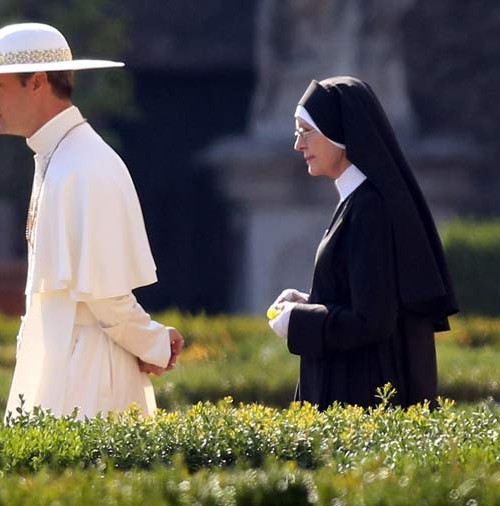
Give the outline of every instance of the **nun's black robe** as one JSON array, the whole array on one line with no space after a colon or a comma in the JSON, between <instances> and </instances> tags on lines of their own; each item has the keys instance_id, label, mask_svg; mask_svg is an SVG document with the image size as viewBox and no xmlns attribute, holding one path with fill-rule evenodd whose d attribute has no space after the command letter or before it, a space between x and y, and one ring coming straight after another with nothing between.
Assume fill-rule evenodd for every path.
<instances>
[{"instance_id":1,"label":"nun's black robe","mask_svg":"<svg viewBox=\"0 0 500 506\"><path fill-rule=\"evenodd\" d=\"M376 388L390 382L399 392L393 401L404 406L428 399L435 400L437 379L434 339L434 326L431 316L420 316L402 308L399 297L391 216L381 195L369 180L365 180L347 199L335 214L332 222L318 248L309 302L296 305L291 314L288 335L288 345L290 352L301 357L299 384L297 388L296 400L308 401L324 409L335 401L367 407L378 403Z\"/></svg>"}]
</instances>

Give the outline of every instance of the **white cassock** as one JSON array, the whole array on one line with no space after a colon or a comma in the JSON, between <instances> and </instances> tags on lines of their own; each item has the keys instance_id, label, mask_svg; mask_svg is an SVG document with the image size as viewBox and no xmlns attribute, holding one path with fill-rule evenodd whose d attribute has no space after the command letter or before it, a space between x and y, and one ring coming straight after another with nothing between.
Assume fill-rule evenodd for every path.
<instances>
[{"instance_id":1,"label":"white cassock","mask_svg":"<svg viewBox=\"0 0 500 506\"><path fill-rule=\"evenodd\" d=\"M145 414L151 414L156 408L154 393L148 375L139 371L137 358L165 368L171 358L169 329L149 318L132 294L132 289L156 282L156 270L148 241L138 198L126 166L119 157L87 123L79 125L83 119L78 109L72 105L52 119L26 141L35 154L35 173L34 186L42 184L29 252L28 276L26 290L26 311L19 334L17 360L6 411L15 413L22 393L27 411L39 405L58 416L71 413L75 406L79 408L79 418L125 409L134 401ZM43 157L54 152L44 180L37 176Z\"/></svg>"}]
</instances>

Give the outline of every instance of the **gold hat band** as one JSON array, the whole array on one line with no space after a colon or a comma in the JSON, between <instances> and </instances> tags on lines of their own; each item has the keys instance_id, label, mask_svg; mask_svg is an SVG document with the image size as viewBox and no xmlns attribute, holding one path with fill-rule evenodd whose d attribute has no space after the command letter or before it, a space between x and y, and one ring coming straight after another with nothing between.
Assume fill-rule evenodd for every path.
<instances>
[{"instance_id":1,"label":"gold hat band","mask_svg":"<svg viewBox=\"0 0 500 506\"><path fill-rule=\"evenodd\" d=\"M63 62L72 60L72 54L70 48L64 48L60 49L41 50L21 51L0 53L0 66L3 65L30 64L42 63Z\"/></svg>"}]
</instances>

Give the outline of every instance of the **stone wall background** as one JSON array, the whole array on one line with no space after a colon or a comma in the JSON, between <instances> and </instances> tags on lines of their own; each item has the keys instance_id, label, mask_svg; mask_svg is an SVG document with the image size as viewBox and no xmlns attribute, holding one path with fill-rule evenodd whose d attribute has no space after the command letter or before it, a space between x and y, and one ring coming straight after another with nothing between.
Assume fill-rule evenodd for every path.
<instances>
[{"instance_id":1,"label":"stone wall background","mask_svg":"<svg viewBox=\"0 0 500 506\"><path fill-rule=\"evenodd\" d=\"M500 179L498 175L497 162L500 152L500 143L498 134L500 127L500 35L500 4L494 0L466 0L460 3L449 0L432 3L419 0L412 6L402 24L404 55L409 93L415 115L417 131L421 143L434 153L436 158L458 158L462 163L463 179L467 181L467 191L457 191L456 201L449 203L454 214L484 217L498 216L500 212ZM455 175L454 165L444 162L447 181L453 192Z\"/></svg>"},{"instance_id":2,"label":"stone wall background","mask_svg":"<svg viewBox=\"0 0 500 506\"><path fill-rule=\"evenodd\" d=\"M434 3L419 0L412 6L402 24L404 51L404 62L407 69L409 91L417 115L420 133L429 135L448 133L471 138L481 143L498 146L498 131L500 123L499 85L500 81L500 68L498 64L500 57L500 4L494 0L464 0L460 2L445 0Z\"/></svg>"}]
</instances>

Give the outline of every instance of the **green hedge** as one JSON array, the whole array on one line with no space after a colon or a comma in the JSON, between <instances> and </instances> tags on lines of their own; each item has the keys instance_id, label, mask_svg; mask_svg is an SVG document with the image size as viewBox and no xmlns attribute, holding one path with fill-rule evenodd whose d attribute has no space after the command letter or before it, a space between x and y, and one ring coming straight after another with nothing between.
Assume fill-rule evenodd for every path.
<instances>
[{"instance_id":1,"label":"green hedge","mask_svg":"<svg viewBox=\"0 0 500 506\"><path fill-rule=\"evenodd\" d=\"M159 412L156 417L143 419L134 409L119 416L78 421L71 417L59 419L40 411L0 427L0 505L82 505L90 504L131 505L225 506L234 505L386 505L428 504L496 505L500 503L500 407L491 403L460 411L447 402L431 413L424 405L404 410L388 405L389 394L387 389L382 395L383 404L367 412L359 408L334 406L321 414L311 406L294 404L284 411L257 405L235 405L227 399L215 405L209 403L199 404L181 412Z\"/></svg>"},{"instance_id":2,"label":"green hedge","mask_svg":"<svg viewBox=\"0 0 500 506\"><path fill-rule=\"evenodd\" d=\"M154 380L160 407L174 409L200 401L210 400L214 402L226 396L232 396L235 400L245 402L259 402L269 405L285 407L293 397L299 366L298 358L288 352L285 342L273 334L264 318L236 317L219 316L215 317L182 315L176 312L169 312L158 315L159 321L179 327L186 339L186 348L182 355L177 369ZM440 395L461 401L474 402L491 397L500 403L500 319L458 316L451 319L452 332L437 334L437 343Z\"/></svg>"},{"instance_id":3,"label":"green hedge","mask_svg":"<svg viewBox=\"0 0 500 506\"><path fill-rule=\"evenodd\" d=\"M137 470L129 471L67 470L60 474L45 470L33 476L8 475L1 479L0 504L16 506L84 506L104 504L114 506L311 506L382 506L420 505L433 506L457 505L472 506L498 506L500 502L500 475L479 459L467 465L457 463L444 465L437 470L423 469L410 463L402 470L394 470L380 462L366 461L354 470L340 474L327 467L313 472L300 469L292 464L280 465L269 461L262 469L239 469L218 471L202 471L192 475L186 472L182 464L145 471Z\"/></svg>"},{"instance_id":4,"label":"green hedge","mask_svg":"<svg viewBox=\"0 0 500 506\"><path fill-rule=\"evenodd\" d=\"M174 311L170 311L155 316L163 323L179 327L186 340L186 345L177 368L158 378L153 378L159 406L171 410L180 409L200 401L216 401L230 395L238 402L259 402L267 405L286 407L292 399L299 370L298 357L289 354L284 340L274 335L264 317L189 315ZM500 403L500 318L464 317L459 315L451 320L452 332L437 334L437 344L439 375L439 394L458 401L477 402L491 397ZM18 320L0 318L0 417L3 413L10 386L15 358L15 337L18 325Z\"/></svg>"},{"instance_id":5,"label":"green hedge","mask_svg":"<svg viewBox=\"0 0 500 506\"><path fill-rule=\"evenodd\" d=\"M293 461L303 468L334 467L339 473L355 468L367 459L374 459L393 469L402 469L409 463L430 468L478 458L487 464L500 466L500 407L488 404L469 410L454 410L449 401L430 413L426 406L416 406L406 410L388 406L389 394L384 392L381 406L367 411L357 407L343 408L336 405L321 413L309 405L292 404L289 409L279 410L257 404L235 406L228 398L216 404L200 403L185 411L159 412L154 418L142 418L135 409L119 416L99 417L82 422L71 416L59 419L39 410L30 415L24 414L0 428L0 470L11 472L37 471L46 466L57 470L74 466L128 469L136 467L147 468L160 464L170 464L176 458L180 458L191 472L204 468L229 467L241 462L259 468L270 455L281 461Z\"/></svg>"},{"instance_id":6,"label":"green hedge","mask_svg":"<svg viewBox=\"0 0 500 506\"><path fill-rule=\"evenodd\" d=\"M292 404L287 410L257 404L238 405L228 399L215 403L200 403L145 419L134 410L119 416L80 421L71 416L59 419L39 410L0 427L0 505L85 505L89 504L209 506L222 505L390 505L423 504L500 505L500 405L490 402L456 408L448 401L432 413L423 405L405 411L386 404L370 411L334 406L320 414L312 406ZM158 318L179 328L186 337L187 347L178 368L155 381L161 402L171 408L203 398L215 399L228 393L236 397L283 403L290 399L298 367L297 360L287 352L283 341L272 334L264 318L192 316L169 311ZM439 335L438 350L441 390L461 399L500 398L500 320L476 317L454 317L451 332ZM0 396L8 391L14 357L14 336L19 322L7 319L0 322Z\"/></svg>"},{"instance_id":7,"label":"green hedge","mask_svg":"<svg viewBox=\"0 0 500 506\"><path fill-rule=\"evenodd\" d=\"M492 221L457 220L448 224L444 229L442 234L443 242L451 273L456 289L461 311L465 313L493 316L500 316L500 220Z\"/></svg>"}]
</instances>

